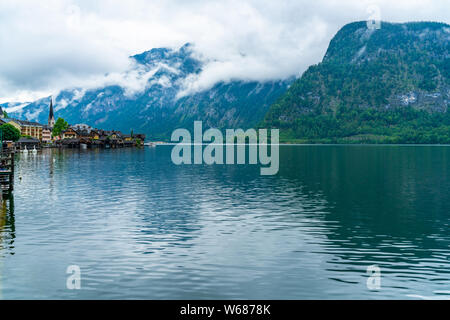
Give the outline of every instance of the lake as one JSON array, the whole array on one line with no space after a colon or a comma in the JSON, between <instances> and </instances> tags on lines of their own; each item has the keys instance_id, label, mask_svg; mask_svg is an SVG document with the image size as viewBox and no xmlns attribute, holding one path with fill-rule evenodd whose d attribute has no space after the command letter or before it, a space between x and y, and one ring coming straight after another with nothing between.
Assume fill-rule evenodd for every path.
<instances>
[{"instance_id":1,"label":"lake","mask_svg":"<svg viewBox=\"0 0 450 320\"><path fill-rule=\"evenodd\" d=\"M36 155L16 155L15 188L12 199L4 200L0 216L0 298L7 299L367 299L450 298L450 146L317 146L280 146L280 170L276 176L261 176L259 165L173 165L170 156L172 146L138 149L94 150L46 149ZM81 273L81 290L69 290L66 286L69 265L79 266ZM380 271L380 289L369 289L367 267L376 265Z\"/></svg>"}]
</instances>

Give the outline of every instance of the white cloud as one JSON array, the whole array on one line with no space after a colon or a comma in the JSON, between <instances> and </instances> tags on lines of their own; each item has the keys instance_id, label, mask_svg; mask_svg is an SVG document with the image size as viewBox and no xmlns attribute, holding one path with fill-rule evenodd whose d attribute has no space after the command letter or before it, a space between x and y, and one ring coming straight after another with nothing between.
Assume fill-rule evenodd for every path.
<instances>
[{"instance_id":1,"label":"white cloud","mask_svg":"<svg viewBox=\"0 0 450 320\"><path fill-rule=\"evenodd\" d=\"M4 108L5 111L9 113L10 112L16 112L21 110L29 104L29 102L24 102L26 103L21 103L13 104L13 106L6 108Z\"/></svg>"},{"instance_id":2,"label":"white cloud","mask_svg":"<svg viewBox=\"0 0 450 320\"><path fill-rule=\"evenodd\" d=\"M37 121L38 117L39 117L40 113L44 111L44 109L41 105L41 107L34 109L36 110L31 111L27 111L25 114L25 119L32 121Z\"/></svg>"},{"instance_id":3,"label":"white cloud","mask_svg":"<svg viewBox=\"0 0 450 320\"><path fill-rule=\"evenodd\" d=\"M277 79L302 73L309 65L320 62L330 40L340 27L349 22L368 19L367 7L374 4L379 6L382 20L398 22L424 20L449 22L450 2L446 0L384 0L376 1L346 0L318 0L314 1L290 0L279 1L267 0L225 0L221 1L199 0L186 1L180 0L153 1L143 0L105 0L101 1L81 0L49 0L45 1L17 0L1 0L0 5L0 102L32 100L54 93L65 87L99 85L103 80L128 84L129 94L141 89L148 74L124 74L129 66L128 56L157 47L178 47L187 42L194 43L199 55L210 62L202 74L186 83L186 92L204 89L221 80L239 79L248 80Z\"/></svg>"}]
</instances>

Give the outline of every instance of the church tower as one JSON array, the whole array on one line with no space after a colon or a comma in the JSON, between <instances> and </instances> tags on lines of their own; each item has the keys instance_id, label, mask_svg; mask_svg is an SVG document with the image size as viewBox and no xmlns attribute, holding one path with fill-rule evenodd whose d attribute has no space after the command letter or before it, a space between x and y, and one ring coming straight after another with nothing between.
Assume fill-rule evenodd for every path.
<instances>
[{"instance_id":1,"label":"church tower","mask_svg":"<svg viewBox=\"0 0 450 320\"><path fill-rule=\"evenodd\" d=\"M48 120L48 125L50 128L54 128L53 127L55 123L54 115L53 111L52 98L51 96L50 107L50 108Z\"/></svg>"}]
</instances>

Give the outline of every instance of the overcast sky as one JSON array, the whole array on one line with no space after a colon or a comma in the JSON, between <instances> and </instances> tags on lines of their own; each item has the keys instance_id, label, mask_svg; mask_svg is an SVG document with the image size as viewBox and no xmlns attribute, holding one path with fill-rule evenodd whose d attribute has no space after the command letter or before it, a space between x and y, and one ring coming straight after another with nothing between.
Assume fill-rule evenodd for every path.
<instances>
[{"instance_id":1,"label":"overcast sky","mask_svg":"<svg viewBox=\"0 0 450 320\"><path fill-rule=\"evenodd\" d=\"M425 20L450 23L450 0L326 0L303 1L299 0L224 0L220 1L204 0L106 0L102 1L82 0L0 0L0 102L13 101L29 101L56 93L61 89L97 79L108 72L120 72L128 67L128 56L157 47L169 47L176 48L187 42L193 43L199 54L212 61L193 85L200 90L222 80L238 79L253 80L278 79L301 74L308 66L321 60L331 38L345 23L369 19L371 5L378 6L382 21L400 22Z\"/></svg>"}]
</instances>

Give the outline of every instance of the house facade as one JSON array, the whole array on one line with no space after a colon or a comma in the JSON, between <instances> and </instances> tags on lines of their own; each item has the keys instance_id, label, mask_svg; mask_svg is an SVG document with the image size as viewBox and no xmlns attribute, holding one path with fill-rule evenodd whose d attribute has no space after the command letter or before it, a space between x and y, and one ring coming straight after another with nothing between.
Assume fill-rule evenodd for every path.
<instances>
[{"instance_id":1,"label":"house facade","mask_svg":"<svg viewBox=\"0 0 450 320\"><path fill-rule=\"evenodd\" d=\"M49 143L52 141L52 132L50 127L46 125L44 125L42 131L42 142Z\"/></svg>"},{"instance_id":2,"label":"house facade","mask_svg":"<svg viewBox=\"0 0 450 320\"><path fill-rule=\"evenodd\" d=\"M68 128L68 129L61 132L61 135L62 139L77 139L78 137L78 133L72 128Z\"/></svg>"},{"instance_id":3,"label":"house facade","mask_svg":"<svg viewBox=\"0 0 450 320\"><path fill-rule=\"evenodd\" d=\"M43 126L43 125L36 122L24 121L20 120L21 128L21 135L24 136L29 136L33 138L38 139L42 142Z\"/></svg>"}]
</instances>

